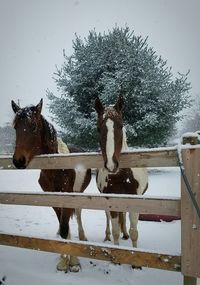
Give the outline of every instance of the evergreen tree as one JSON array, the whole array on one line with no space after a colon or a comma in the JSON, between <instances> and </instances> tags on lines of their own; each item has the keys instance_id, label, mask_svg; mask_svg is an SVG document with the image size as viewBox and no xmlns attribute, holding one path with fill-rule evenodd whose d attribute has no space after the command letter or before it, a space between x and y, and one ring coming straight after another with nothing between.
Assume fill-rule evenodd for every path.
<instances>
[{"instance_id":1,"label":"evergreen tree","mask_svg":"<svg viewBox=\"0 0 200 285\"><path fill-rule=\"evenodd\" d=\"M1 154L12 153L14 148L15 137L15 133L13 128L10 123L7 123L5 126L1 127L0 128L0 152Z\"/></svg>"},{"instance_id":2,"label":"evergreen tree","mask_svg":"<svg viewBox=\"0 0 200 285\"><path fill-rule=\"evenodd\" d=\"M181 131L181 133L189 132L193 132L200 131L200 97L198 94L197 96L193 101L192 107L189 109L185 117L185 119L183 123L183 127Z\"/></svg>"},{"instance_id":3,"label":"evergreen tree","mask_svg":"<svg viewBox=\"0 0 200 285\"><path fill-rule=\"evenodd\" d=\"M55 76L55 80L61 96L56 96L48 90L47 95L50 101L50 112L54 115L54 119L59 126L63 129L67 142L73 143L86 148L94 148L97 146L96 123L96 115L94 109L94 101L97 96L106 104L111 104L115 102L118 95L123 94L125 100L124 113L124 121L127 131L128 143L132 146L156 146L165 144L168 138L173 132L175 124L180 118L179 112L189 105L189 93L190 85L187 81L187 74L180 74L174 79L170 68L167 67L167 62L157 55L153 49L147 45L147 40L140 36L136 36L130 31L128 27L124 28L115 27L112 31L102 34L95 31L90 31L88 37L83 40L77 36L73 42L73 53L70 57L64 53L64 63L60 69L58 67Z\"/></svg>"}]
</instances>

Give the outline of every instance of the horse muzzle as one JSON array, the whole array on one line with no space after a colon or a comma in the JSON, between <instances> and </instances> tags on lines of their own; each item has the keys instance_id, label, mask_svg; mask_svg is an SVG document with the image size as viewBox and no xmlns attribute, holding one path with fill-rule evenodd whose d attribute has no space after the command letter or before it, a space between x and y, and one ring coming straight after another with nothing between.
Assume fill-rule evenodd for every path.
<instances>
[{"instance_id":1,"label":"horse muzzle","mask_svg":"<svg viewBox=\"0 0 200 285\"><path fill-rule=\"evenodd\" d=\"M109 172L114 174L114 173L118 172L119 168L119 164L116 160L112 165L110 165L106 162L105 161L104 166L108 171Z\"/></svg>"},{"instance_id":2,"label":"horse muzzle","mask_svg":"<svg viewBox=\"0 0 200 285\"><path fill-rule=\"evenodd\" d=\"M26 162L26 158L23 156L22 156L18 159L17 159L13 157L13 162L14 166L18 169L25 169L27 166Z\"/></svg>"}]
</instances>

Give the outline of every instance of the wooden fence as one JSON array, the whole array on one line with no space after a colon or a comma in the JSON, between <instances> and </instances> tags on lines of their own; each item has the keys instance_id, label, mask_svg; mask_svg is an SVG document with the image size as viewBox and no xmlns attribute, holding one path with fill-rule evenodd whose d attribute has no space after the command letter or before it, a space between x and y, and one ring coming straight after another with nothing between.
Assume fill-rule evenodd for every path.
<instances>
[{"instance_id":1,"label":"wooden fence","mask_svg":"<svg viewBox=\"0 0 200 285\"><path fill-rule=\"evenodd\" d=\"M184 277L184 284L190 285L197 284L197 278L200 277L200 222L188 196L183 180L181 178L181 198L169 197L168 198L147 196L109 195L93 195L73 193L15 193L0 192L0 204L8 204L78 208L119 211L129 211L133 209L137 212L148 214L156 214L181 216L181 255L168 254L160 252L145 251L135 248L115 246L98 245L94 243L85 242L63 241L45 239L5 234L0 233L0 244L5 245L39 250L51 252L66 253L72 255L122 263L174 271L181 271ZM98 168L102 167L103 163L101 155L96 153L85 153L83 154L78 154L41 156L35 157L28 167L30 169L57 169L78 168L82 167L89 168ZM176 148L164 148L157 149L134 151L121 154L120 165L121 168L130 167L178 167ZM189 147L182 150L182 156L186 174L189 180L198 203L200 203L200 148ZM11 156L0 156L0 169L14 169Z\"/></svg>"}]
</instances>

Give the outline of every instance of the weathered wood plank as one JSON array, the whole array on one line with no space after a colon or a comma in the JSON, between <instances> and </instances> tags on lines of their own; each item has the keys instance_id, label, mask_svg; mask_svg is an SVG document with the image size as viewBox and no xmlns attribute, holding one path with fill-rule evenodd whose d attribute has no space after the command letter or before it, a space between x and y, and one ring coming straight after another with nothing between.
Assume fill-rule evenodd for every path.
<instances>
[{"instance_id":1,"label":"weathered wood plank","mask_svg":"<svg viewBox=\"0 0 200 285\"><path fill-rule=\"evenodd\" d=\"M31 161L27 169L67 169L84 167L85 168L99 168L103 167L103 161L101 153L75 153L77 154L59 155L61 154L37 156ZM178 166L177 159L177 153L175 148L165 148L161 149L153 149L149 151L145 150L138 151L138 150L126 152L121 154L120 159L120 168L135 167L161 167ZM0 156L0 169L15 169L12 162L12 156Z\"/></svg>"},{"instance_id":2,"label":"weathered wood plank","mask_svg":"<svg viewBox=\"0 0 200 285\"><path fill-rule=\"evenodd\" d=\"M180 216L180 199L173 197L169 198L159 197L146 196L130 195L117 195L101 194L95 195L91 194L65 193L17 193L8 193L0 192L0 204L13 204L22 205L45 206L64 207L71 208L94 209L114 211L126 211L134 210L137 212L145 214L156 214L169 215Z\"/></svg>"},{"instance_id":3,"label":"weathered wood plank","mask_svg":"<svg viewBox=\"0 0 200 285\"><path fill-rule=\"evenodd\" d=\"M186 285L197 285L197 278L194 277L184 276L184 280L183 284Z\"/></svg>"},{"instance_id":4,"label":"weathered wood plank","mask_svg":"<svg viewBox=\"0 0 200 285\"><path fill-rule=\"evenodd\" d=\"M181 185L181 232L182 254L182 271L183 275L194 277L200 277L200 220L197 215L197 213L187 192L185 183L182 178ZM182 155L185 172L194 194L197 202L200 206L200 149L193 149L191 150L187 149L182 151Z\"/></svg>"},{"instance_id":5,"label":"weathered wood plank","mask_svg":"<svg viewBox=\"0 0 200 285\"><path fill-rule=\"evenodd\" d=\"M76 256L101 260L114 262L124 264L131 264L131 265L148 267L161 269L175 271L180 271L180 256L168 254L150 252L133 248L129 248L113 246L97 245L95 243L83 242L78 242L54 240L45 239L30 237L10 235L4 234L0 234L0 244L4 245L31 249L51 252L58 253L63 253Z\"/></svg>"}]
</instances>

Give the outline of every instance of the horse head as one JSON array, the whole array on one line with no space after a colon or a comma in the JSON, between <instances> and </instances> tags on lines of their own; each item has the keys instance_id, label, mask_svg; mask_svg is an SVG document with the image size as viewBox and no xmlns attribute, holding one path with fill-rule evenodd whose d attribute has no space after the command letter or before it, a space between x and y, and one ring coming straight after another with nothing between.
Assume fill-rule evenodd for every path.
<instances>
[{"instance_id":1,"label":"horse head","mask_svg":"<svg viewBox=\"0 0 200 285\"><path fill-rule=\"evenodd\" d=\"M99 135L99 140L102 153L104 161L104 167L110 172L114 173L118 171L119 165L119 157L122 149L123 135L123 127L122 110L124 102L123 97L119 96L115 105L106 107L103 104L98 97L95 101L95 109L98 115L97 124L97 128Z\"/></svg>"},{"instance_id":2,"label":"horse head","mask_svg":"<svg viewBox=\"0 0 200 285\"><path fill-rule=\"evenodd\" d=\"M40 152L42 141L40 131L41 133L41 113L43 101L42 98L39 103L35 106L29 106L24 108L20 108L12 99L11 104L12 108L15 114L13 125L16 131L16 142L15 149L13 157L13 163L15 167L21 169L25 169L33 157L42 153Z\"/></svg>"}]
</instances>

